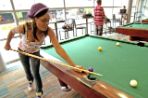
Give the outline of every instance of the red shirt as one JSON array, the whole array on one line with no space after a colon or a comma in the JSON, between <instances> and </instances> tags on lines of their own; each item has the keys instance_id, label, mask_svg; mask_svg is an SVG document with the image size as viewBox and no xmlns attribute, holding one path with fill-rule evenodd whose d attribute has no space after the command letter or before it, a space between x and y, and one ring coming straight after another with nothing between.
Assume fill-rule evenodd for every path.
<instances>
[{"instance_id":1,"label":"red shirt","mask_svg":"<svg viewBox=\"0 0 148 98\"><path fill-rule=\"evenodd\" d=\"M102 26L104 23L105 16L103 7L101 5L97 5L94 10L94 19L95 25L100 26Z\"/></svg>"}]
</instances>

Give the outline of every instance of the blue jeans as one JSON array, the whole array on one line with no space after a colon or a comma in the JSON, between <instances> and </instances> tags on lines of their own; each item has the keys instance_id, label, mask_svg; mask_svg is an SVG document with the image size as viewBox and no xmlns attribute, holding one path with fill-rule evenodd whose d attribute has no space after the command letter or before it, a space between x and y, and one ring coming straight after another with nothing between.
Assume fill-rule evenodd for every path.
<instances>
[{"instance_id":1,"label":"blue jeans","mask_svg":"<svg viewBox=\"0 0 148 98\"><path fill-rule=\"evenodd\" d=\"M19 56L21 61L24 68L24 70L26 74L27 79L28 81L32 81L32 83L34 79L35 80L36 88L36 92L42 92L43 94L42 87L42 81L40 75L40 60L29 56L27 56L23 54L19 53ZM34 52L36 53L31 53L34 55L40 56L40 52Z\"/></svg>"}]
</instances>

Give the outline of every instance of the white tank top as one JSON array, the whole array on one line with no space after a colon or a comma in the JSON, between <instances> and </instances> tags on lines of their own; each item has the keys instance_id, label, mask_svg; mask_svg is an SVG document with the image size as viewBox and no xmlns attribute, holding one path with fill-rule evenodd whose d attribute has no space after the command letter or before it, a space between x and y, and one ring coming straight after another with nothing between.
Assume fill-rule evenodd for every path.
<instances>
[{"instance_id":1,"label":"white tank top","mask_svg":"<svg viewBox=\"0 0 148 98\"><path fill-rule=\"evenodd\" d=\"M28 26L25 26L25 32L26 33L22 34L20 43L19 44L19 48L24 51L30 53L38 52L40 49L40 47L44 41L44 40L46 36L46 34L40 41L34 42L29 42L27 38L28 28ZM33 25L31 25L31 29L33 32Z\"/></svg>"}]
</instances>

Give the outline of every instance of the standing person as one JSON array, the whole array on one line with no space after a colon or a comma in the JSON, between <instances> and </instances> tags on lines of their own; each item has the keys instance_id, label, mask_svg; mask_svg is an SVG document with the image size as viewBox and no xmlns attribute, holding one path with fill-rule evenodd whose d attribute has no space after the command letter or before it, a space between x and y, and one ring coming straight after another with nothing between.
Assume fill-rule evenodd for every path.
<instances>
[{"instance_id":1,"label":"standing person","mask_svg":"<svg viewBox=\"0 0 148 98\"><path fill-rule=\"evenodd\" d=\"M101 36L103 33L103 25L105 20L105 16L104 9L101 5L102 4L102 0L97 0L97 5L94 10L94 20L96 28L96 34Z\"/></svg>"},{"instance_id":2,"label":"standing person","mask_svg":"<svg viewBox=\"0 0 148 98\"><path fill-rule=\"evenodd\" d=\"M55 35L53 30L48 26L50 18L49 12L49 8L43 4L41 3L37 3L33 5L32 6L30 10L27 15L32 21L24 23L25 24L20 25L15 28L11 30L9 34L5 45L5 49L7 50L11 50L11 46L10 43L15 34L18 33L21 35L21 39L19 44L18 47L19 50L22 51L35 55L40 56L40 47L42 44L46 36L49 36L54 47L56 51L69 65L74 66L75 66L74 62L71 59L60 45ZM43 94L42 83L42 82L39 71L40 67L40 60L35 58L24 55L20 53L19 52L20 59L23 65L26 75L28 82L28 90L31 90L33 81L35 80L36 88L36 96L37 98L41 98L42 94ZM66 84L60 80L59 81L61 85L61 89L66 91L70 90ZM32 67L32 71L34 72L31 72L30 67ZM30 62L32 63L29 63Z\"/></svg>"},{"instance_id":3,"label":"standing person","mask_svg":"<svg viewBox=\"0 0 148 98\"><path fill-rule=\"evenodd\" d=\"M121 25L125 24L123 23L126 22L127 18L127 13L125 12L127 12L125 4L122 9L120 9L121 18L120 23Z\"/></svg>"}]
</instances>

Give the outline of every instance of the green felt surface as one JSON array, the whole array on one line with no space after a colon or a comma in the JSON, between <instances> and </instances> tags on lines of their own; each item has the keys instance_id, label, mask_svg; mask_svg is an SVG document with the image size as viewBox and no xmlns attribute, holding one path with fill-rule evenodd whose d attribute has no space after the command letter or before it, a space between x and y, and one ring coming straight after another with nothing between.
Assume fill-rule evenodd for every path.
<instances>
[{"instance_id":1,"label":"green felt surface","mask_svg":"<svg viewBox=\"0 0 148 98\"><path fill-rule=\"evenodd\" d=\"M132 24L128 24L123 27L126 27L138 29L144 29L148 30L148 24L136 23L130 23Z\"/></svg>"},{"instance_id":2,"label":"green felt surface","mask_svg":"<svg viewBox=\"0 0 148 98\"><path fill-rule=\"evenodd\" d=\"M103 74L103 77L96 77L126 92L132 95L136 98L148 98L148 92L147 94L148 88L148 70L147 72L148 66L148 59L147 61L148 55L148 47L139 47L139 46L128 43L120 42L120 46L116 46L117 41L104 39L95 37L87 36L89 37L85 37L79 38L81 39L67 41L67 42L62 44L62 46L73 60L76 64L84 66L86 68L90 67L90 66L94 68L95 72ZM53 48L47 48L42 50L45 51L45 52L61 60L64 60L58 56ZM129 84L129 83L131 79L135 79L139 82L137 88L132 88ZM97 48L100 46L103 48L103 52L99 52Z\"/></svg>"}]
</instances>

